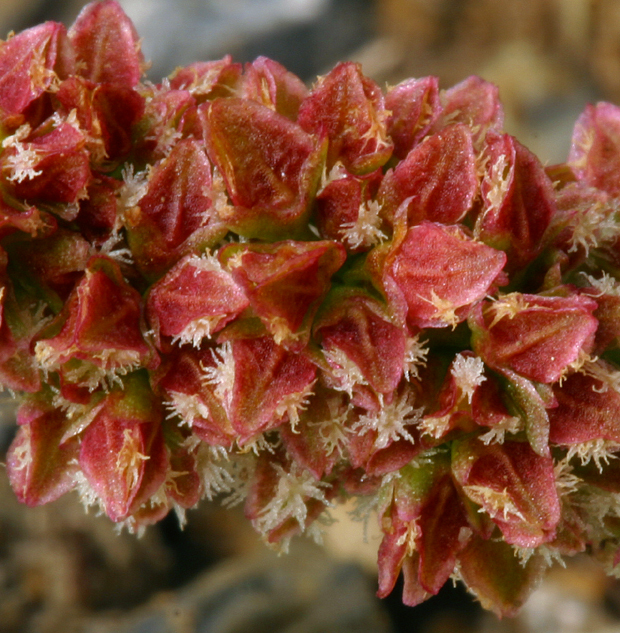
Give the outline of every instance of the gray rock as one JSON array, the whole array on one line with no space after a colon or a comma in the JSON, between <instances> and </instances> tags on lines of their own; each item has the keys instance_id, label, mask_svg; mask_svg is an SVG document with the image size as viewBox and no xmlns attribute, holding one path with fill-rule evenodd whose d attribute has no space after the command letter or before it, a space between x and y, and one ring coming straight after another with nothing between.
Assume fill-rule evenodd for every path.
<instances>
[{"instance_id":1,"label":"gray rock","mask_svg":"<svg viewBox=\"0 0 620 633\"><path fill-rule=\"evenodd\" d=\"M129 615L91 619L82 623L82 633L255 633L390 633L391 626L380 602L375 596L372 582L357 565L333 562L322 550L304 543L297 543L290 554L279 557L269 551L258 556L229 560L216 566L179 591L161 594Z\"/></svg>"}]
</instances>

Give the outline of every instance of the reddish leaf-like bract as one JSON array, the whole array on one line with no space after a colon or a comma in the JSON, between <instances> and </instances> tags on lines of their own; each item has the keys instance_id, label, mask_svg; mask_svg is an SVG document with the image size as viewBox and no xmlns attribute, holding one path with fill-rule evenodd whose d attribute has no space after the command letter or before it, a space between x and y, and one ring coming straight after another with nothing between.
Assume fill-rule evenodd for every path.
<instances>
[{"instance_id":1,"label":"reddish leaf-like bract","mask_svg":"<svg viewBox=\"0 0 620 633\"><path fill-rule=\"evenodd\" d=\"M553 459L536 454L527 442L506 441L502 444L485 444L476 437L457 441L453 444L452 457L452 471L467 496L484 509L501 530L506 542L520 547L533 548L554 539L560 518L560 504L556 487Z\"/></svg>"},{"instance_id":2,"label":"reddish leaf-like bract","mask_svg":"<svg viewBox=\"0 0 620 633\"><path fill-rule=\"evenodd\" d=\"M546 297L538 295L520 294L511 294L495 302L478 306L471 321L474 333L473 348L489 366L499 368L507 368L529 379L544 383L552 383L558 381L569 365L577 360L582 352L589 353L592 349L597 322L593 314L597 304L591 299L582 295Z\"/></svg>"},{"instance_id":3,"label":"reddish leaf-like bract","mask_svg":"<svg viewBox=\"0 0 620 633\"><path fill-rule=\"evenodd\" d=\"M417 579L417 569L419 562L417 552L407 556L407 524L401 523L398 527L394 526L395 521L392 521L392 529L383 536L378 552L378 583L379 587L377 593L378 597L383 598L387 597L394 588L402 568L408 559L413 559L412 574ZM418 604L430 597L428 593L422 590L416 598L410 598L407 603L410 607Z\"/></svg>"},{"instance_id":4,"label":"reddish leaf-like bract","mask_svg":"<svg viewBox=\"0 0 620 633\"><path fill-rule=\"evenodd\" d=\"M455 123L464 123L470 127L478 150L488 130L502 130L504 119L503 109L499 99L499 91L497 86L477 76L470 76L454 86L440 93L440 100L442 104L442 112L432 127L432 131L439 130L448 125Z\"/></svg>"},{"instance_id":5,"label":"reddish leaf-like bract","mask_svg":"<svg viewBox=\"0 0 620 633\"><path fill-rule=\"evenodd\" d=\"M429 596L438 592L453 572L459 551L465 546L471 534L461 502L451 478L446 456L443 455L431 463L403 468L395 485L391 504L383 514L382 522L386 531L379 552L379 597L385 597L393 587L399 570L402 566L405 579L403 602L414 607Z\"/></svg>"},{"instance_id":6,"label":"reddish leaf-like bract","mask_svg":"<svg viewBox=\"0 0 620 633\"><path fill-rule=\"evenodd\" d=\"M336 463L342 458L348 430L345 426L348 409L344 394L336 395L318 385L306 408L299 413L300 419L295 425L282 425L279 430L280 435L287 452L296 462L309 471L318 479L330 474Z\"/></svg>"},{"instance_id":7,"label":"reddish leaf-like bract","mask_svg":"<svg viewBox=\"0 0 620 633\"><path fill-rule=\"evenodd\" d=\"M332 353L336 350L342 353L355 364L368 384L377 392L388 394L395 390L403 375L406 346L406 336L402 329L393 324L387 315L384 307L377 301L365 293L352 291L341 291L332 294L316 322L314 330L315 336L325 350Z\"/></svg>"},{"instance_id":8,"label":"reddish leaf-like bract","mask_svg":"<svg viewBox=\"0 0 620 633\"><path fill-rule=\"evenodd\" d=\"M139 38L131 21L116 0L99 0L86 5L69 31L69 37L76 52L78 74L92 82L120 84L132 88L139 82L144 62L139 43Z\"/></svg>"},{"instance_id":9,"label":"reddish leaf-like bract","mask_svg":"<svg viewBox=\"0 0 620 633\"><path fill-rule=\"evenodd\" d=\"M288 118L294 122L297 118L300 106L308 94L308 90L300 79L277 62L262 56L256 59L250 64L246 65L242 86L242 93L245 98L252 99Z\"/></svg>"},{"instance_id":10,"label":"reddish leaf-like bract","mask_svg":"<svg viewBox=\"0 0 620 633\"><path fill-rule=\"evenodd\" d=\"M391 171L384 178L377 196L382 205L382 213L391 221L400 205L406 204L408 225L418 224L425 220L447 224L460 222L471 207L478 190L478 180L470 130L464 125L454 125L428 138L422 143L418 145Z\"/></svg>"},{"instance_id":11,"label":"reddish leaf-like bract","mask_svg":"<svg viewBox=\"0 0 620 633\"><path fill-rule=\"evenodd\" d=\"M114 521L124 520L156 491L164 481L168 466L168 457L161 430L162 413L161 406L150 390L147 376L140 373L135 373L125 378L123 388L113 389L105 398L96 415L85 431L80 448L79 460L80 466L90 485L95 492L108 516Z\"/></svg>"},{"instance_id":12,"label":"reddish leaf-like bract","mask_svg":"<svg viewBox=\"0 0 620 633\"><path fill-rule=\"evenodd\" d=\"M177 68L169 78L171 89L189 91L200 103L204 100L230 96L235 93L242 71L241 64L232 62L232 58L228 55L219 60L206 62L197 62L182 68Z\"/></svg>"},{"instance_id":13,"label":"reddish leaf-like bract","mask_svg":"<svg viewBox=\"0 0 620 633\"><path fill-rule=\"evenodd\" d=\"M373 200L382 179L381 169L364 177L358 177L350 175L344 175L326 184L316 198L316 217L317 227L322 237L342 242L349 252L363 252L370 246L387 238L381 229L383 224L378 204Z\"/></svg>"},{"instance_id":14,"label":"reddish leaf-like bract","mask_svg":"<svg viewBox=\"0 0 620 633\"><path fill-rule=\"evenodd\" d=\"M205 371L215 366L212 348L192 349L187 346L183 346L167 356L166 360L159 369L155 378L156 388L165 394L164 398L167 408L195 433L199 437L209 444L227 446L234 441L234 432L221 402L214 393L214 386L209 383Z\"/></svg>"},{"instance_id":15,"label":"reddish leaf-like bract","mask_svg":"<svg viewBox=\"0 0 620 633\"><path fill-rule=\"evenodd\" d=\"M328 74L319 80L301 106L298 121L303 129L319 137L326 136L329 140L327 167L329 171L337 161L342 162L346 169L352 173L360 175L374 171L386 163L392 152L392 142L387 136L385 126L386 112L382 93L376 83L362 75L360 64L349 62L339 64Z\"/></svg>"},{"instance_id":16,"label":"reddish leaf-like bract","mask_svg":"<svg viewBox=\"0 0 620 633\"><path fill-rule=\"evenodd\" d=\"M144 116L137 127L144 135L140 148L141 159L152 165L167 158L180 139L185 138L202 138L202 128L198 115L197 99L187 90L164 90L152 88L147 98L144 111ZM188 115L192 120L188 130L183 129ZM204 151L202 143L200 148Z\"/></svg>"},{"instance_id":17,"label":"reddish leaf-like bract","mask_svg":"<svg viewBox=\"0 0 620 633\"><path fill-rule=\"evenodd\" d=\"M39 393L26 399L21 405L17 415L17 420L20 427L8 451L6 462L7 471L11 485L20 501L31 506L41 505L54 500L75 487L75 477L79 469L76 459L78 455L79 445L77 438L72 438L65 442L60 441L69 423L64 412L51 406L49 399Z\"/></svg>"},{"instance_id":18,"label":"reddish leaf-like bract","mask_svg":"<svg viewBox=\"0 0 620 633\"><path fill-rule=\"evenodd\" d=\"M86 141L92 162L108 172L117 160L131 152L133 126L138 122L144 111L144 98L134 90L121 84L96 84L79 77L72 77L61 83L55 95L68 117L74 111L80 126L87 136Z\"/></svg>"},{"instance_id":19,"label":"reddish leaf-like bract","mask_svg":"<svg viewBox=\"0 0 620 633\"><path fill-rule=\"evenodd\" d=\"M401 160L405 159L408 154L426 135L441 112L442 107L440 103L437 77L425 77L423 78L406 80L388 90L385 101L387 110L390 114L386 123L387 130L394 143L394 155Z\"/></svg>"},{"instance_id":20,"label":"reddish leaf-like bract","mask_svg":"<svg viewBox=\"0 0 620 633\"><path fill-rule=\"evenodd\" d=\"M69 122L62 122L50 130L50 121L42 125L42 133L34 133L25 143L18 142L3 153L2 166L8 180L12 181L13 192L16 197L39 203L74 203L85 196L87 187L92 177L89 164L90 158L86 146L86 139L83 133ZM34 156L33 160L23 159L24 153ZM67 210L62 208L59 213L64 216Z\"/></svg>"},{"instance_id":21,"label":"reddish leaf-like bract","mask_svg":"<svg viewBox=\"0 0 620 633\"><path fill-rule=\"evenodd\" d=\"M224 203L217 209L221 219L232 230L244 236L271 239L290 237L301 231L308 218L309 206L318 184L323 167L324 145L287 118L254 101L231 98L215 100L206 111L205 128L205 140L209 155L223 177L233 206Z\"/></svg>"},{"instance_id":22,"label":"reddish leaf-like bract","mask_svg":"<svg viewBox=\"0 0 620 633\"><path fill-rule=\"evenodd\" d=\"M543 238L555 211L554 194L552 184L539 160L513 137L490 132L487 136L484 153L485 173L481 185L483 205L475 225L475 235L484 242L507 253L510 267L522 267L535 257L540 250Z\"/></svg>"},{"instance_id":23,"label":"reddish leaf-like bract","mask_svg":"<svg viewBox=\"0 0 620 633\"><path fill-rule=\"evenodd\" d=\"M194 448L188 447L185 443L185 438L178 431L173 435L174 431L167 429L168 433L166 439L166 446L169 450L169 472L165 483L165 487L168 505L174 504L184 509L189 509L195 506L200 500L203 494L203 487L198 470L198 465Z\"/></svg>"},{"instance_id":24,"label":"reddish leaf-like bract","mask_svg":"<svg viewBox=\"0 0 620 633\"><path fill-rule=\"evenodd\" d=\"M620 107L603 101L595 105L588 105L575 124L568 162L579 179L592 186L603 190L616 197L620 192Z\"/></svg>"},{"instance_id":25,"label":"reddish leaf-like bract","mask_svg":"<svg viewBox=\"0 0 620 633\"><path fill-rule=\"evenodd\" d=\"M443 327L456 324L466 318L472 306L486 295L497 281L506 260L505 254L472 239L458 226L450 227L428 222L409 228L401 242L396 243L385 261L383 273L383 285L393 307L401 310L411 327Z\"/></svg>"},{"instance_id":26,"label":"reddish leaf-like bract","mask_svg":"<svg viewBox=\"0 0 620 633\"><path fill-rule=\"evenodd\" d=\"M550 439L555 445L570 446L595 440L606 440L613 444L620 444L620 394L610 386L591 376L575 373L567 378L562 384L555 387L554 393L559 405L549 411L550 427Z\"/></svg>"},{"instance_id":27,"label":"reddish leaf-like bract","mask_svg":"<svg viewBox=\"0 0 620 633\"><path fill-rule=\"evenodd\" d=\"M231 341L234 364L234 385L231 392L228 413L231 424L240 437L242 443L250 439L259 432L278 426L285 420L290 408L303 403L304 397L310 390L316 378L316 367L303 355L291 352L276 344L270 336L251 339L240 339Z\"/></svg>"},{"instance_id":28,"label":"reddish leaf-like bract","mask_svg":"<svg viewBox=\"0 0 620 633\"><path fill-rule=\"evenodd\" d=\"M0 118L15 127L22 122L16 115L22 114L31 103L49 89L53 82L57 71L62 74L71 70L71 58L66 49L66 31L63 25L52 22L47 22L23 32L0 44Z\"/></svg>"},{"instance_id":29,"label":"reddish leaf-like bract","mask_svg":"<svg viewBox=\"0 0 620 633\"><path fill-rule=\"evenodd\" d=\"M271 244L243 244L227 246L220 251L222 260L231 270L233 278L244 290L253 308L277 342L293 349L301 349L307 344L312 321L321 301L329 289L331 277L342 265L346 258L343 246L333 241L299 242L290 240Z\"/></svg>"},{"instance_id":30,"label":"reddish leaf-like bract","mask_svg":"<svg viewBox=\"0 0 620 633\"><path fill-rule=\"evenodd\" d=\"M156 362L153 351L143 337L140 325L141 315L140 294L124 280L117 263L101 255L91 259L82 280L70 295L62 312L49 329L56 332L52 337L39 340L36 346L37 357L46 368L59 368L72 359L86 361L95 365L105 372L145 363L151 367Z\"/></svg>"},{"instance_id":31,"label":"reddish leaf-like bract","mask_svg":"<svg viewBox=\"0 0 620 633\"><path fill-rule=\"evenodd\" d=\"M484 607L495 612L499 616L515 616L542 579L547 565L542 556L534 555L525 564L517 557L512 547L501 541L491 539L486 541L475 536L459 555L459 568L462 578Z\"/></svg>"},{"instance_id":32,"label":"reddish leaf-like bract","mask_svg":"<svg viewBox=\"0 0 620 633\"><path fill-rule=\"evenodd\" d=\"M204 150L196 140L186 139L177 143L170 154L154 168L148 179L148 187L144 196L140 198L136 206L125 210L124 222L128 232L128 240L134 256L145 274L154 276L162 273L184 254L197 250L200 246L207 247L223 236L225 230L213 208L211 189L211 167Z\"/></svg>"},{"instance_id":33,"label":"reddish leaf-like bract","mask_svg":"<svg viewBox=\"0 0 620 633\"><path fill-rule=\"evenodd\" d=\"M420 557L418 575L421 586L431 594L436 594L453 573L458 554L466 545L471 534L461 502L450 476L445 475L436 481L427 498L419 523L421 534L419 544Z\"/></svg>"},{"instance_id":34,"label":"reddish leaf-like bract","mask_svg":"<svg viewBox=\"0 0 620 633\"><path fill-rule=\"evenodd\" d=\"M185 343L189 342L198 345L202 339L220 330L230 321L238 315L250 304L243 290L234 280L230 273L222 269L215 258L189 255L181 260L163 277L150 288L146 304L147 317L158 341L161 336L171 337Z\"/></svg>"}]
</instances>

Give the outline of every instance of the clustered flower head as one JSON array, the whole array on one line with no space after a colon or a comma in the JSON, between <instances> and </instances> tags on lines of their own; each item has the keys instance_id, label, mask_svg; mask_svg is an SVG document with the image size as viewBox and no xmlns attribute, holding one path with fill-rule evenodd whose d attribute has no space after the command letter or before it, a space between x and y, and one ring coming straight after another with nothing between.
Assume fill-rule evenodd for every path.
<instances>
[{"instance_id":1,"label":"clustered flower head","mask_svg":"<svg viewBox=\"0 0 620 633\"><path fill-rule=\"evenodd\" d=\"M402 569L405 604L414 605L437 593L449 578L461 579L485 606L502 615L515 613L552 562L587 550L617 574L620 563L620 108L605 102L587 107L577 122L568 161L548 168L503 128L503 114L496 87L475 76L443 91L434 77L411 79L383 91L353 63L341 63L309 88L279 64L263 57L243 66L229 58L182 67L156 86L143 79L145 66L135 30L115 0L88 4L70 30L51 21L13 36L0 45L0 383L20 396L17 433L7 456L7 472L18 499L31 506L46 503L73 489L119 524L137 532L175 510L181 518L204 497L244 503L246 517L270 545L284 547L296 533L319 534L332 506L351 498L376 516L384 536L379 548L379 596L389 595Z\"/></svg>"}]
</instances>

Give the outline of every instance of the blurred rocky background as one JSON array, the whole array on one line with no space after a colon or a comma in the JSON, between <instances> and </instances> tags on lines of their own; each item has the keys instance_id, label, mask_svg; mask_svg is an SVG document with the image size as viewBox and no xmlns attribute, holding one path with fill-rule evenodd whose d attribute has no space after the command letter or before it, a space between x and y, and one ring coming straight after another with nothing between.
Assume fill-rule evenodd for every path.
<instances>
[{"instance_id":1,"label":"blurred rocky background","mask_svg":"<svg viewBox=\"0 0 620 633\"><path fill-rule=\"evenodd\" d=\"M377 534L370 527L365 542L363 526L350 520L344 508L327 534L323 550L300 540L288 556L277 557L260 543L239 511L223 510L207 503L189 514L184 532L173 515L140 538L116 532L107 518L86 515L73 494L44 508L28 509L18 506L4 477L0 475L0 633L383 633L620 633L620 586L585 557L569 561L565 569L556 566L517 619L500 621L482 611L461 588L446 587L438 596L414 609L401 606L399 588L383 603L375 599ZM149 77L156 82L180 65L230 54L238 61L248 61L262 54L276 59L309 83L344 58L362 62L365 73L384 86L411 76L438 75L446 88L474 73L498 84L507 116L506 127L547 163L560 162L567 155L573 123L588 101L607 100L620 102L620 0L261 0L119 0L142 36L145 55L152 63ZM86 0L0 0L0 37L49 19L72 23ZM0 459L12 439L15 404L7 397L0 401Z\"/></svg>"}]
</instances>

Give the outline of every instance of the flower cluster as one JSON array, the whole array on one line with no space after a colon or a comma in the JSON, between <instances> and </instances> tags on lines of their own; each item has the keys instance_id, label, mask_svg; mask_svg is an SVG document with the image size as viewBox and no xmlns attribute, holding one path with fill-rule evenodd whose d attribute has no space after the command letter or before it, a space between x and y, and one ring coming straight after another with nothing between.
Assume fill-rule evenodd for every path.
<instances>
[{"instance_id":1,"label":"flower cluster","mask_svg":"<svg viewBox=\"0 0 620 633\"><path fill-rule=\"evenodd\" d=\"M7 472L18 499L30 505L44 504L73 489L119 524L136 531L175 510L181 515L204 497L244 503L246 516L269 544L284 546L297 533L319 534L331 506L353 496L377 515L384 536L379 549L379 596L388 595L403 570L405 603L413 605L436 593L450 577L461 579L485 606L501 614L514 614L551 562L588 549L614 573L620 562L620 323L620 109L606 102L587 107L577 123L567 163L547 168L516 139L502 131L503 115L496 87L475 76L443 91L434 77L411 79L383 91L353 63L341 63L309 89L281 65L263 57L243 66L228 58L181 67L157 86L143 79L145 65L134 28L115 0L88 4L70 29L49 21L0 43L0 383L19 394L18 430L7 457Z\"/></svg>"}]
</instances>

